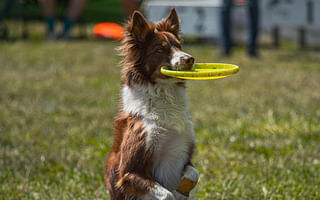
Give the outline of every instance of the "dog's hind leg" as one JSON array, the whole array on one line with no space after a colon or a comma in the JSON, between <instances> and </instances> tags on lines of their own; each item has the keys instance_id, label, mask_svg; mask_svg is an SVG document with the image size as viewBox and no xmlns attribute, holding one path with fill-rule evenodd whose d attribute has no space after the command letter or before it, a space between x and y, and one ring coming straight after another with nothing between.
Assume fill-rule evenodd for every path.
<instances>
[{"instance_id":1,"label":"dog's hind leg","mask_svg":"<svg viewBox=\"0 0 320 200\"><path fill-rule=\"evenodd\" d=\"M163 187L154 180L151 173L152 169L153 161L153 151L151 148L147 148L146 141L147 132L144 127L141 119L134 116L128 119L127 127L124 129L123 140L119 148L119 156L118 154L119 164L117 170L118 177L115 186L116 190L125 196L125 199L130 199L131 196L137 199L150 200L175 200L174 195L168 190Z\"/></svg>"},{"instance_id":2,"label":"dog's hind leg","mask_svg":"<svg viewBox=\"0 0 320 200\"><path fill-rule=\"evenodd\" d=\"M175 200L174 194L170 192L170 191L163 187L158 183L151 180L142 178L142 177L135 174L126 173L124 177L120 179L121 180L117 183L117 187L125 193L127 194L130 193L135 196L140 200Z\"/></svg>"},{"instance_id":3,"label":"dog's hind leg","mask_svg":"<svg viewBox=\"0 0 320 200\"><path fill-rule=\"evenodd\" d=\"M160 185L161 184L155 183L154 187L144 196L140 199L143 200L176 200L173 194L174 193L172 193Z\"/></svg>"}]
</instances>

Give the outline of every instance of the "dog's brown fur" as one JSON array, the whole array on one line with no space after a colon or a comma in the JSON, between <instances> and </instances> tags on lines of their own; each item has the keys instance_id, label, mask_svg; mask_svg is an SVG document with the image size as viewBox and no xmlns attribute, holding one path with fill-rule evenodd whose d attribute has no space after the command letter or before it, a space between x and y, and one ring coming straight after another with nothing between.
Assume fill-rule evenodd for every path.
<instances>
[{"instance_id":1,"label":"dog's brown fur","mask_svg":"<svg viewBox=\"0 0 320 200\"><path fill-rule=\"evenodd\" d=\"M126 114L120 113L115 121L116 135L112 151L108 157L106 171L106 183L109 190L111 199L126 199L126 193L136 197L140 197L153 187L154 183L150 175L149 171L152 164L152 152L146 151L146 146L145 141L146 133L143 127L141 119L137 117Z\"/></svg>"},{"instance_id":2,"label":"dog's brown fur","mask_svg":"<svg viewBox=\"0 0 320 200\"><path fill-rule=\"evenodd\" d=\"M112 200L117 200L136 199L141 197L153 188L155 182L151 174L151 170L153 163L153 152L146 148L146 137L147 133L143 124L141 117L125 113L121 109L115 121L115 137L112 150L107 159L105 181ZM141 85L154 84L156 78L168 79L170 77L160 74L160 67L164 65L169 65L171 53L170 48L181 49L179 37L179 20L174 8L167 18L159 22L155 25L147 22L139 12L135 12L125 28L124 38L120 47L121 55L125 57L122 62L123 68L122 73L124 80L123 84L130 87L132 83ZM190 162L193 146L192 145L190 152L189 164Z\"/></svg>"}]
</instances>

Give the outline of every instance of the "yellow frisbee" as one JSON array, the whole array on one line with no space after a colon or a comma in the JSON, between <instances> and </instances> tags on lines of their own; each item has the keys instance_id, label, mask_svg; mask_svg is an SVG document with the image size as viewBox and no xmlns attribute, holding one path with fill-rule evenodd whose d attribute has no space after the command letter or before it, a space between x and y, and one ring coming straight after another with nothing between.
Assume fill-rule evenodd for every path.
<instances>
[{"instance_id":1,"label":"yellow frisbee","mask_svg":"<svg viewBox=\"0 0 320 200\"><path fill-rule=\"evenodd\" d=\"M215 79L223 78L227 76L233 75L239 71L239 67L237 65L221 63L195 63L192 69L193 70L188 70L180 71L170 70L169 67L165 66L164 65L161 69L161 73L168 76L177 78L182 79L202 80Z\"/></svg>"}]
</instances>

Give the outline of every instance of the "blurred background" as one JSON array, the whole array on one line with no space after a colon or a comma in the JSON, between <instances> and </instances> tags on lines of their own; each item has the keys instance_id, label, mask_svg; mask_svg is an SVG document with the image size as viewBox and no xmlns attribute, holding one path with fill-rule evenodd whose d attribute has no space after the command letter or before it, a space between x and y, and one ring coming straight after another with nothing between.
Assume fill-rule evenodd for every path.
<instances>
[{"instance_id":1,"label":"blurred background","mask_svg":"<svg viewBox=\"0 0 320 200\"><path fill-rule=\"evenodd\" d=\"M181 30L184 40L184 50L195 57L196 62L221 62L239 65L239 73L224 79L209 81L188 81L187 88L190 110L195 126L197 148L193 161L201 176L196 199L319 199L320 195L320 16L320 0L146 0L0 0L0 199L109 199L104 183L104 171L105 159L113 143L113 120L118 110L121 78L118 53L115 49L122 37L122 25L127 21L133 10L138 9L151 21L157 21L167 16L171 8L175 7L181 19Z\"/></svg>"}]
</instances>

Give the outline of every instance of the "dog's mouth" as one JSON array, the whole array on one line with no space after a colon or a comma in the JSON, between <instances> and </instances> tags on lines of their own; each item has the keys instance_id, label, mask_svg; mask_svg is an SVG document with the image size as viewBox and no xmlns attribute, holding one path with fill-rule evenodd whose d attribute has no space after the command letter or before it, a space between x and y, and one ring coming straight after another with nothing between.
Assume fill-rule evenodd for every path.
<instances>
[{"instance_id":1,"label":"dog's mouth","mask_svg":"<svg viewBox=\"0 0 320 200\"><path fill-rule=\"evenodd\" d=\"M192 64L186 63L182 64L180 64L168 66L169 68L169 69L177 71L185 71L192 70L193 66L193 62Z\"/></svg>"},{"instance_id":2,"label":"dog's mouth","mask_svg":"<svg viewBox=\"0 0 320 200\"><path fill-rule=\"evenodd\" d=\"M180 62L173 64L175 65L171 65L168 67L172 70L181 71L192 70L194 63L194 59L192 58L190 59L180 59Z\"/></svg>"}]
</instances>

